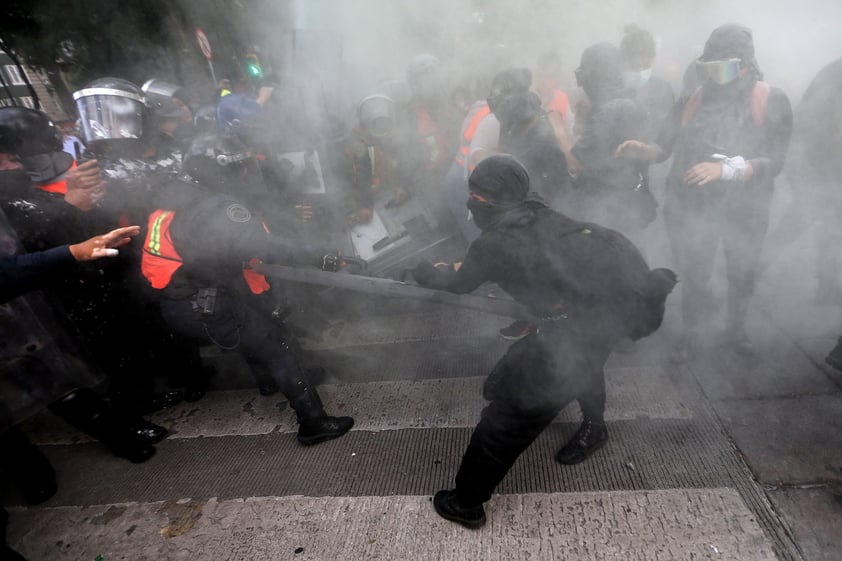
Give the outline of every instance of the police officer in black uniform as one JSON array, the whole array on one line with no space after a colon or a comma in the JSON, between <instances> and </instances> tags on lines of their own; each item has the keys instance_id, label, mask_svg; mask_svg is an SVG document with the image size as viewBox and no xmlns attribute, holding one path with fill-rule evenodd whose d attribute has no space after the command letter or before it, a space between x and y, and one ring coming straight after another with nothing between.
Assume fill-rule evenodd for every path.
<instances>
[{"instance_id":1,"label":"police officer in black uniform","mask_svg":"<svg viewBox=\"0 0 842 561\"><path fill-rule=\"evenodd\" d=\"M162 313L172 328L182 335L229 350L240 352L252 368L271 374L297 414L299 423L298 440L303 444L313 444L341 436L353 426L353 418L327 416L318 394L291 349L289 337L272 318L267 300L270 286L252 267L256 262L319 266L327 270L338 266L338 256L306 249L307 244L274 237L254 210L267 191L253 154L235 137L219 133L205 133L196 137L185 156L182 176L168 185L155 200L157 210L150 215L142 263L143 274L160 295Z\"/></svg>"},{"instance_id":2,"label":"police officer in black uniform","mask_svg":"<svg viewBox=\"0 0 842 561\"><path fill-rule=\"evenodd\" d=\"M487 281L495 282L532 313L534 327L528 335L514 343L489 375L482 393L490 402L472 436L456 477L456 489L438 491L433 503L440 516L474 529L485 523L484 503L523 451L573 398L604 409L605 395L603 367L615 345L623 337L637 339L653 332L662 321L665 299L677 280L672 272L665 269L650 270L635 247L619 233L593 224L580 223L548 208L544 201L528 195L530 183L526 169L510 155L496 155L480 162L470 177L468 206L483 234L471 245L459 270L422 263L412 271L419 284L467 294ZM608 440L600 409L600 419L587 418L577 434L560 452L558 460L567 464L572 450L586 457Z\"/></svg>"}]
</instances>

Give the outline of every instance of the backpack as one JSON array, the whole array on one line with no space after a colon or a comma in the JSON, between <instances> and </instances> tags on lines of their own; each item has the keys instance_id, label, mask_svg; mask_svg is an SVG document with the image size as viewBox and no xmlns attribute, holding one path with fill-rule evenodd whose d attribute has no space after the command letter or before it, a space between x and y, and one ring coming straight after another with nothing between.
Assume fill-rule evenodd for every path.
<instances>
[{"instance_id":1,"label":"backpack","mask_svg":"<svg viewBox=\"0 0 842 561\"><path fill-rule=\"evenodd\" d=\"M562 281L573 285L584 298L607 305L620 321L626 335L633 340L638 340L651 334L659 328L663 320L666 298L678 282L674 272L668 269L650 269L641 253L630 240L617 231L594 224L571 221L553 235L543 237L539 242L542 252L551 258L553 271L560 276Z\"/></svg>"}]
</instances>

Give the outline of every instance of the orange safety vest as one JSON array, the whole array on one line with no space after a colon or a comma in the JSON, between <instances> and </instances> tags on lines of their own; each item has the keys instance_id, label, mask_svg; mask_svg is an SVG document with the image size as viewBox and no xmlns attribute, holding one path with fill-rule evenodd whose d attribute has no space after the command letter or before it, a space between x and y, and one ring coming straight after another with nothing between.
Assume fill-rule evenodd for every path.
<instances>
[{"instance_id":1,"label":"orange safety vest","mask_svg":"<svg viewBox=\"0 0 842 561\"><path fill-rule=\"evenodd\" d=\"M425 107L420 106L415 109L417 129L419 134L424 140L430 151L430 157L425 167L430 169L439 167L447 156L447 145L443 135L438 125Z\"/></svg>"},{"instance_id":2,"label":"orange safety vest","mask_svg":"<svg viewBox=\"0 0 842 561\"><path fill-rule=\"evenodd\" d=\"M176 213L173 211L158 209L149 216L148 229L142 252L141 266L142 274L149 281L153 288L161 290L167 286L175 272L183 265L183 260L175 248L170 233L170 225ZM261 294L271 288L265 277L256 272L250 267L261 262L258 258L252 258L243 269L243 276L252 293Z\"/></svg>"},{"instance_id":3,"label":"orange safety vest","mask_svg":"<svg viewBox=\"0 0 842 561\"><path fill-rule=\"evenodd\" d=\"M546 111L548 112L558 112L566 122L570 110L568 97L566 93L560 90L555 90L551 99L547 106Z\"/></svg>"},{"instance_id":4,"label":"orange safety vest","mask_svg":"<svg viewBox=\"0 0 842 561\"><path fill-rule=\"evenodd\" d=\"M492 112L486 103L473 115L465 128L460 141L460 146L454 160L460 165L464 167L468 157L471 142L481 121ZM469 166L469 171L473 171L474 166Z\"/></svg>"}]
</instances>

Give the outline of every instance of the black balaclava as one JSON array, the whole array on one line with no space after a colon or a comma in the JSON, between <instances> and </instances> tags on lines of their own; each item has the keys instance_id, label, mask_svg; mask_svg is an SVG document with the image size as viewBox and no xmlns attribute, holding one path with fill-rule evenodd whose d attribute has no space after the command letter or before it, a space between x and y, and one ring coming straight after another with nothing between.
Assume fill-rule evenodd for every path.
<instances>
[{"instance_id":1,"label":"black balaclava","mask_svg":"<svg viewBox=\"0 0 842 561\"><path fill-rule=\"evenodd\" d=\"M0 198L7 199L26 195L32 192L32 180L29 173L24 169L18 170L4 170L0 171Z\"/></svg>"},{"instance_id":2,"label":"black balaclava","mask_svg":"<svg viewBox=\"0 0 842 561\"><path fill-rule=\"evenodd\" d=\"M620 52L618 48L612 44L605 42L592 45L584 50L576 76L580 86L585 92L592 106L598 105L617 96L623 87L622 65Z\"/></svg>"},{"instance_id":3,"label":"black balaclava","mask_svg":"<svg viewBox=\"0 0 842 561\"><path fill-rule=\"evenodd\" d=\"M491 83L490 91L487 100L491 110L500 122L503 130L509 130L528 123L540 111L541 105L540 98L533 92L529 90L532 80L532 72L527 68L509 68L495 75Z\"/></svg>"},{"instance_id":4,"label":"black balaclava","mask_svg":"<svg viewBox=\"0 0 842 561\"><path fill-rule=\"evenodd\" d=\"M467 205L473 216L475 222L478 227L484 230L498 223L504 214L520 205L526 200L529 193L529 176L527 171L519 161L512 156L504 154L487 157L479 163L469 177L469 190L486 199L489 202L481 202L469 197Z\"/></svg>"}]
</instances>

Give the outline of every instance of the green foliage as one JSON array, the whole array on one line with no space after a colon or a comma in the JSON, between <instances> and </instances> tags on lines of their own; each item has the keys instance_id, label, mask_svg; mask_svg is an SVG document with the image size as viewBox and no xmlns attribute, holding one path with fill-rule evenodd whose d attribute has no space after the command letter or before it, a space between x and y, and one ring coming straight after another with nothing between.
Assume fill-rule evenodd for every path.
<instances>
[{"instance_id":1,"label":"green foliage","mask_svg":"<svg viewBox=\"0 0 842 561\"><path fill-rule=\"evenodd\" d=\"M59 64L70 86L77 87L97 77L114 75L130 79L141 79L149 73L142 70L155 64L172 40L168 33L174 26L168 24L168 19L173 17L174 3L163 0L146 0L134 2L116 2L112 0L4 0L4 17L0 19L0 38L30 65L52 68Z\"/></svg>"}]
</instances>

